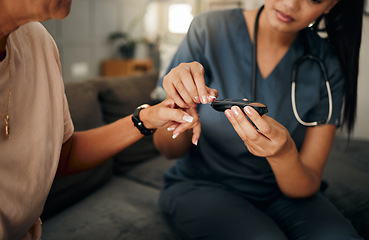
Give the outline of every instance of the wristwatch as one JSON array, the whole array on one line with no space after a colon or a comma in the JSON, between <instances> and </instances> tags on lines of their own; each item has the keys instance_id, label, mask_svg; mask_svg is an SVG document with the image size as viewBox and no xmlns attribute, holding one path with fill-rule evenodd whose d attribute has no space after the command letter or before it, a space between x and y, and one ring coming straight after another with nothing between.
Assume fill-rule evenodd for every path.
<instances>
[{"instance_id":1,"label":"wristwatch","mask_svg":"<svg viewBox=\"0 0 369 240\"><path fill-rule=\"evenodd\" d=\"M137 107L133 114L132 118L132 122L133 122L135 127L140 131L142 135L147 136L151 135L157 130L155 129L147 129L144 125L139 116L140 111L146 108L147 108L151 106L147 104L140 105L142 106Z\"/></svg>"}]
</instances>

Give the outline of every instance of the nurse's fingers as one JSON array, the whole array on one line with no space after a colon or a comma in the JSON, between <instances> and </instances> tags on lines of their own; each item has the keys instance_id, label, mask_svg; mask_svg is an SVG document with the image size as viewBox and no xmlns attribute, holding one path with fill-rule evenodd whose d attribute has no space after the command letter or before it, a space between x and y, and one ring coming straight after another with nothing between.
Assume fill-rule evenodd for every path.
<instances>
[{"instance_id":1,"label":"nurse's fingers","mask_svg":"<svg viewBox=\"0 0 369 240\"><path fill-rule=\"evenodd\" d=\"M197 90L197 96L201 102L201 103L205 104L209 102L208 96L209 96L206 85L205 86L204 73L204 69L202 65L200 63L196 62L192 62L190 66L191 71Z\"/></svg>"},{"instance_id":2,"label":"nurse's fingers","mask_svg":"<svg viewBox=\"0 0 369 240\"><path fill-rule=\"evenodd\" d=\"M231 123L238 134L245 143L246 144L250 144L257 145L261 144L261 141L265 141L267 138L260 132L259 131L256 125L248 120L245 114L239 107L235 106L233 106L230 110L226 110L225 112L227 117Z\"/></svg>"},{"instance_id":3,"label":"nurse's fingers","mask_svg":"<svg viewBox=\"0 0 369 240\"><path fill-rule=\"evenodd\" d=\"M235 106L232 107L232 108L225 111L225 113L228 119L231 123L233 127L244 142L246 142L251 136L254 140L258 134L256 130L253 126L247 119L245 115L239 107Z\"/></svg>"},{"instance_id":4,"label":"nurse's fingers","mask_svg":"<svg viewBox=\"0 0 369 240\"><path fill-rule=\"evenodd\" d=\"M189 108L189 106L185 100L190 101L191 98L188 93L187 93L185 88L181 82L174 74L170 72L170 73L163 78L163 87L168 97L172 99L175 103L175 104L181 108Z\"/></svg>"},{"instance_id":5,"label":"nurse's fingers","mask_svg":"<svg viewBox=\"0 0 369 240\"><path fill-rule=\"evenodd\" d=\"M257 111L253 108L249 106L244 107L244 111L249 118L255 125L260 133L262 134L269 139L272 138L272 128L270 124L261 117Z\"/></svg>"},{"instance_id":6,"label":"nurse's fingers","mask_svg":"<svg viewBox=\"0 0 369 240\"><path fill-rule=\"evenodd\" d=\"M177 88L177 91L182 95L182 92L184 95L182 96L185 100L185 101L189 106L194 107L196 106L196 103L200 103L200 100L198 90L196 83L199 79L203 81L204 82L203 76L204 72L202 67L199 63L194 62L192 63L182 63L178 65L175 69L176 69L178 75L178 79L182 81L181 82L185 89L185 91L182 91L182 89ZM197 69L194 65L200 65Z\"/></svg>"}]
</instances>

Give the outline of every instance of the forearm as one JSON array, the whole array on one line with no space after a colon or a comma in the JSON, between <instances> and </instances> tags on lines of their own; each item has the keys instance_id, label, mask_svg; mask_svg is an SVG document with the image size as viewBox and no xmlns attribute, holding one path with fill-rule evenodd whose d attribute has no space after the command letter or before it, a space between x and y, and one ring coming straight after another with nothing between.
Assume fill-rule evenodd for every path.
<instances>
[{"instance_id":1,"label":"forearm","mask_svg":"<svg viewBox=\"0 0 369 240\"><path fill-rule=\"evenodd\" d=\"M182 156L188 152L192 145L191 141L192 133L192 129L188 130L181 134L175 139L172 138L172 132L168 131L165 129L159 129L155 132L154 137L154 143L159 152L168 159L172 159L177 158Z\"/></svg>"},{"instance_id":2,"label":"forearm","mask_svg":"<svg viewBox=\"0 0 369 240\"><path fill-rule=\"evenodd\" d=\"M298 151L292 139L290 139L288 146L285 151L278 154L274 157L269 157L267 158L273 170L280 188L285 195L291 197L307 197L316 193L319 189L321 184L321 180L325 164L328 158L331 147L334 139L336 126L332 125L317 126L319 127L308 128L306 132L304 142L300 150Z\"/></svg>"},{"instance_id":3,"label":"forearm","mask_svg":"<svg viewBox=\"0 0 369 240\"><path fill-rule=\"evenodd\" d=\"M281 191L288 197L295 198L299 198L308 197L313 195L319 190L321 182L321 176L311 169L304 165L296 148L292 148L291 150L284 153L276 157L268 157L267 159L274 173L276 180Z\"/></svg>"},{"instance_id":4,"label":"forearm","mask_svg":"<svg viewBox=\"0 0 369 240\"><path fill-rule=\"evenodd\" d=\"M63 144L58 170L58 174L68 174L89 169L97 166L127 147L134 143L143 137L139 129L137 129L132 121L132 114L106 126L87 131L74 133L72 137L67 142ZM195 115L195 119L183 110L174 108L174 104L169 98L160 103L150 107L140 109L138 119L139 117L143 125L149 129L153 129L166 128L174 123L180 125L175 131L179 133L187 128L197 127L198 119Z\"/></svg>"},{"instance_id":5,"label":"forearm","mask_svg":"<svg viewBox=\"0 0 369 240\"><path fill-rule=\"evenodd\" d=\"M304 142L300 150L298 152L292 139L290 139L289 144L286 151L279 154L274 157L267 158L273 170L280 188L285 195L291 197L307 197L316 193L319 189L321 184L321 180L325 164L328 158L331 147L334 139L336 127L333 125L326 124L328 125L319 126L307 129L305 136Z\"/></svg>"},{"instance_id":6,"label":"forearm","mask_svg":"<svg viewBox=\"0 0 369 240\"><path fill-rule=\"evenodd\" d=\"M81 132L75 132L72 137L67 143L63 145L64 150L62 152L60 161L59 174L68 174L85 170L98 166L125 148L142 138L142 135L133 124L130 115L111 124L98 128Z\"/></svg>"}]
</instances>

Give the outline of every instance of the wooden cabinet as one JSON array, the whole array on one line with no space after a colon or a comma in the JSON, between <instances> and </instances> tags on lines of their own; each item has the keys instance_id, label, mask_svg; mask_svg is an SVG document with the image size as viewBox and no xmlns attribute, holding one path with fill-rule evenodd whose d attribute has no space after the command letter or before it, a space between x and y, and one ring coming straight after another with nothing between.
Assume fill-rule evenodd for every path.
<instances>
[{"instance_id":1,"label":"wooden cabinet","mask_svg":"<svg viewBox=\"0 0 369 240\"><path fill-rule=\"evenodd\" d=\"M144 59L108 59L103 61L102 66L102 75L104 76L111 77L120 76L133 75L138 74L145 73L154 69L154 63L152 59L148 58Z\"/></svg>"}]
</instances>

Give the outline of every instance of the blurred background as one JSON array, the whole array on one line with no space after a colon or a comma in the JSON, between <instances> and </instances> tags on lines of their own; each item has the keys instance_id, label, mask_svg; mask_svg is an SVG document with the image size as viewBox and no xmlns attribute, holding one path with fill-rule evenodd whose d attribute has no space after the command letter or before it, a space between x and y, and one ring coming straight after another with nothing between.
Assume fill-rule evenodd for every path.
<instances>
[{"instance_id":1,"label":"blurred background","mask_svg":"<svg viewBox=\"0 0 369 240\"><path fill-rule=\"evenodd\" d=\"M202 12L211 10L240 7L247 9L256 8L263 4L263 0L244 0L238 1L224 0L97 0L73 0L71 12L67 18L62 20L50 20L43 23L55 40L59 49L64 81L80 81L97 76L118 76L139 74L153 70L158 70L162 76L170 60L184 36L193 17ZM357 123L352 137L356 139L369 139L369 88L369 40L369 5L366 1L366 14L364 14L363 35L360 64ZM341 130L338 134L345 134Z\"/></svg>"}]
</instances>

